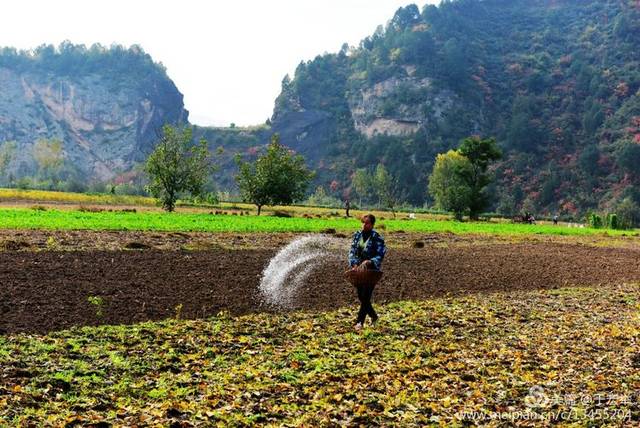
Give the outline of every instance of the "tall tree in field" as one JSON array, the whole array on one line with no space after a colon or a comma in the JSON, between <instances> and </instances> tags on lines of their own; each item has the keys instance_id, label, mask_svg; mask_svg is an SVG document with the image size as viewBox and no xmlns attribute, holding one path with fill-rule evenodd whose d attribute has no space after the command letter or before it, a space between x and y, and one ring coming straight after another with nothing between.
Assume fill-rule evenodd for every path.
<instances>
[{"instance_id":1,"label":"tall tree in field","mask_svg":"<svg viewBox=\"0 0 640 428\"><path fill-rule=\"evenodd\" d=\"M395 219L396 216L395 209L399 202L397 181L386 169L383 164L378 164L375 171L374 180L376 193L378 194L380 202L382 206L391 210Z\"/></svg>"},{"instance_id":2,"label":"tall tree in field","mask_svg":"<svg viewBox=\"0 0 640 428\"><path fill-rule=\"evenodd\" d=\"M315 174L305 167L304 158L300 155L293 155L290 150L280 143L278 134L274 134L265 154L252 163L242 161L239 155L235 158L240 172L236 177L236 181L240 190L243 200L256 204L259 216L264 205L287 205L302 199L310 181Z\"/></svg>"},{"instance_id":3,"label":"tall tree in field","mask_svg":"<svg viewBox=\"0 0 640 428\"><path fill-rule=\"evenodd\" d=\"M145 170L150 179L150 183L147 187L148 191L161 202L163 208L170 212L174 210L176 201L181 193L187 192L194 196L201 196L205 184L209 176L215 169L211 162L206 140L201 139L197 144L193 144L192 129L187 127L183 128L177 128L166 124L163 128L163 134L159 142L146 161Z\"/></svg>"},{"instance_id":4,"label":"tall tree in field","mask_svg":"<svg viewBox=\"0 0 640 428\"><path fill-rule=\"evenodd\" d=\"M477 219L480 213L487 208L489 202L489 198L485 191L486 187L491 181L491 176L487 171L489 164L501 158L502 154L496 143L494 138L481 139L480 137L474 136L463 139L457 151L469 160L472 166L471 173L468 177L469 184L471 191L469 210L469 215L471 219Z\"/></svg>"},{"instance_id":5,"label":"tall tree in field","mask_svg":"<svg viewBox=\"0 0 640 428\"><path fill-rule=\"evenodd\" d=\"M437 155L435 164L432 173L429 178L428 191L434 199L438 208L447 211L453 212L457 220L462 220L464 213L468 211L471 202L472 194L472 189L469 183L469 177L473 172L473 166L469 160L459 152L451 149L448 153Z\"/></svg>"},{"instance_id":6,"label":"tall tree in field","mask_svg":"<svg viewBox=\"0 0 640 428\"><path fill-rule=\"evenodd\" d=\"M359 202L359 208L362 208L363 201L369 201L373 192L373 178L366 169L362 168L356 170L353 175L352 180L352 186L355 192L358 196Z\"/></svg>"},{"instance_id":7,"label":"tall tree in field","mask_svg":"<svg viewBox=\"0 0 640 428\"><path fill-rule=\"evenodd\" d=\"M459 148L437 156L435 165L429 180L429 192L435 200L438 207L448 211L453 211L457 219L461 219L466 211L472 219L477 219L479 214L488 206L489 199L485 191L486 186L491 182L491 177L487 170L490 163L501 158L502 153L493 138L483 139L474 136L463 139Z\"/></svg>"},{"instance_id":8,"label":"tall tree in field","mask_svg":"<svg viewBox=\"0 0 640 428\"><path fill-rule=\"evenodd\" d=\"M17 148L17 143L14 141L6 141L0 145L0 178L7 178L7 168L9 164L15 155ZM8 177L8 182L12 181Z\"/></svg>"},{"instance_id":9,"label":"tall tree in field","mask_svg":"<svg viewBox=\"0 0 640 428\"><path fill-rule=\"evenodd\" d=\"M33 146L33 156L39 168L39 172L42 178L50 180L55 186L59 180L59 174L64 162L63 142L56 139L38 139Z\"/></svg>"}]
</instances>

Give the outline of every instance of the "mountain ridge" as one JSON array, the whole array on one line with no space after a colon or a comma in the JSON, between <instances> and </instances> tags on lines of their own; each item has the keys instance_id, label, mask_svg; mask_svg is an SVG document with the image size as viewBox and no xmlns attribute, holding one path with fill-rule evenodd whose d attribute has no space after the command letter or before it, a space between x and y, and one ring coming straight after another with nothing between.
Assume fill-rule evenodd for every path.
<instances>
[{"instance_id":1,"label":"mountain ridge","mask_svg":"<svg viewBox=\"0 0 640 428\"><path fill-rule=\"evenodd\" d=\"M399 9L391 19L355 47L344 45L340 51L299 63L293 77L285 76L268 124L250 128L195 127L195 136L207 138L212 149L224 148L216 181L222 190L234 189L235 153L252 160L263 151L272 133L279 132L282 142L303 155L317 172L315 185L322 185L328 194L341 199L356 197L351 181L357 169L372 170L381 162L398 180L402 198L412 205L431 204L426 185L436 155L456 147L460 140L470 135L495 136L506 156L494 167L496 181L490 188L496 199L491 209L508 215L522 210L577 216L589 210L609 210L626 197L640 204L640 175L636 170L640 150L640 3L627 0L455 0L419 8L412 4ZM24 156L40 137L46 142L64 135L76 146L65 158L71 165L91 164L76 174L115 181L134 176L138 164L152 148L161 123L186 124L189 120L181 95L164 70L138 47L88 48L63 43L58 49L43 45L27 57L9 49L0 50L0 81L13 79L15 95L0 94L0 162L8 142L25 140L17 151ZM23 110L40 109L49 121L12 117L8 107L16 98L26 100L30 92L40 101ZM92 84L103 89L107 110L80 101ZM36 161L14 157L7 170L16 177L33 171ZM18 72L42 76L21 81ZM7 62L13 65L14 75L7 71ZM96 153L86 154L83 145Z\"/></svg>"},{"instance_id":2,"label":"mountain ridge","mask_svg":"<svg viewBox=\"0 0 640 428\"><path fill-rule=\"evenodd\" d=\"M497 182L492 188L496 202L492 208L508 215L522 210L577 215L591 209L609 209L627 196L640 203L638 175L631 166L640 158L640 50L640 3L635 1L519 0L458 0L442 2L439 7L428 5L421 10L414 4L399 9L386 25L379 28L356 47L344 46L339 53L319 56L298 66L293 78L284 78L271 123L277 129L281 118L310 111L327 116L336 125L307 146L322 146L322 161L310 157L328 186L329 178L339 181L336 196L350 193L350 176L358 168L370 169L381 162L402 182L406 199L413 204L431 203L425 189L435 155L457 146L461 138L477 134L496 137L506 156L495 168ZM298 127L311 136L316 126L310 122ZM309 138L300 132L295 138Z\"/></svg>"}]
</instances>

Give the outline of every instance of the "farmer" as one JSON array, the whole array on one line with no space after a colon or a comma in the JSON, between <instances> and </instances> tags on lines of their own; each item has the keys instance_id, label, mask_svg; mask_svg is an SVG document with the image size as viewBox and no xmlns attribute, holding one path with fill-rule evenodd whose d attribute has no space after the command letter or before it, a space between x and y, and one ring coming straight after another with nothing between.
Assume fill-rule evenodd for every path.
<instances>
[{"instance_id":1,"label":"farmer","mask_svg":"<svg viewBox=\"0 0 640 428\"><path fill-rule=\"evenodd\" d=\"M351 269L357 269L362 270L367 269L380 271L382 261L386 251L383 237L373 229L375 222L375 216L372 214L366 214L361 218L362 226L362 230L354 233L349 258ZM377 322L378 316L372 306L371 301L374 285L357 285L358 297L361 303L355 326L355 330L361 330L364 324L366 316L369 315L373 324Z\"/></svg>"}]
</instances>

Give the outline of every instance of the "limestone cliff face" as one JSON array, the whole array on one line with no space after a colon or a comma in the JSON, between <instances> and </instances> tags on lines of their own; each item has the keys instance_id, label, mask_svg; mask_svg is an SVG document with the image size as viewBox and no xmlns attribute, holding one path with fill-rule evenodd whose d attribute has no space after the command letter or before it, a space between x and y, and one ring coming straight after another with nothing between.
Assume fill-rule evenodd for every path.
<instances>
[{"instance_id":1,"label":"limestone cliff face","mask_svg":"<svg viewBox=\"0 0 640 428\"><path fill-rule=\"evenodd\" d=\"M149 79L132 79L125 75L115 76L107 72L60 76L50 72L22 71L6 67L0 67L0 146L5 142L14 141L17 148L8 166L8 170L16 177L32 175L37 171L38 166L34 156L37 141L43 139L58 140L62 142L62 155L65 164L79 172L88 180L107 181L130 169L138 162L143 160L150 151L161 126L165 123L187 123L188 113L183 106L183 96L169 79L159 79L156 75Z\"/></svg>"},{"instance_id":2,"label":"limestone cliff face","mask_svg":"<svg viewBox=\"0 0 640 428\"><path fill-rule=\"evenodd\" d=\"M406 75L394 76L354 92L349 98L349 105L355 128L359 132L369 138L378 135L407 136L415 133L429 122L434 122L440 120L445 112L451 109L456 101L455 95L450 91L435 88L432 79L412 77L415 69L411 67L405 67Z\"/></svg>"},{"instance_id":3,"label":"limestone cliff face","mask_svg":"<svg viewBox=\"0 0 640 428\"><path fill-rule=\"evenodd\" d=\"M281 93L275 103L274 113L271 119L273 131L280 133L283 142L298 151L314 164L319 164L326 158L332 141L352 141L350 137L340 136L338 120L354 129L362 138L369 139L382 135L398 137L409 137L432 126L437 126L447 114L462 106L464 101L454 92L441 85L434 84L434 79L416 76L415 67L408 66L399 70L398 73L380 81L371 83L360 81L356 74L348 78L349 82L341 85L338 79L334 86L342 89L337 89L325 97L322 91L311 92L309 86L316 84L323 85L322 81L315 79L312 85L296 85L285 79ZM329 82L326 87L331 88L334 82ZM334 76L328 72L326 76Z\"/></svg>"}]
</instances>

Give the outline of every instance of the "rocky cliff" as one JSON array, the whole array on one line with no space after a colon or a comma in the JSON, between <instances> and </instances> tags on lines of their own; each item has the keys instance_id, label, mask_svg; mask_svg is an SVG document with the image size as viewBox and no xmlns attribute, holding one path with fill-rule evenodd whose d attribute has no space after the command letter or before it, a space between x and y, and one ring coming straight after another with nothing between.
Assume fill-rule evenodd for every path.
<instances>
[{"instance_id":1,"label":"rocky cliff","mask_svg":"<svg viewBox=\"0 0 640 428\"><path fill-rule=\"evenodd\" d=\"M159 129L165 123L187 123L188 113L184 108L182 95L160 66L152 62L149 56L136 47L126 50L119 48L86 50L82 47L66 45L66 51L44 46L35 52L21 53L5 49L0 58L0 148L4 153L7 164L2 178L7 181L25 176L62 179L72 174L86 181L108 181L130 170L151 151ZM37 150L50 150L56 148L50 157L38 156ZM53 172L50 163L52 157L59 159ZM75 56L68 52L72 48L77 52Z\"/></svg>"},{"instance_id":2,"label":"rocky cliff","mask_svg":"<svg viewBox=\"0 0 640 428\"><path fill-rule=\"evenodd\" d=\"M405 136L413 135L421 128L426 126L428 122L437 122L442 120L444 114L449 111L457 100L455 94L451 91L434 88L432 79L426 77L420 78L414 77L415 67L403 67L404 73L400 70L398 75L356 90L349 98L349 105L355 129L368 138L378 135Z\"/></svg>"}]
</instances>

